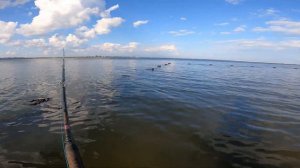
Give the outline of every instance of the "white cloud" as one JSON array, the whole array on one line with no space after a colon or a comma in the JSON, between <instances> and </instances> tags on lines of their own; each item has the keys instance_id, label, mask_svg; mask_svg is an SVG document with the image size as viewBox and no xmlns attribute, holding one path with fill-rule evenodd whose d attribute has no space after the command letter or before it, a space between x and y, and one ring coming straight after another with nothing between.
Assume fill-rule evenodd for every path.
<instances>
[{"instance_id":1,"label":"white cloud","mask_svg":"<svg viewBox=\"0 0 300 168\"><path fill-rule=\"evenodd\" d=\"M115 17L113 18L103 18L97 21L93 28L89 29L89 28L85 26L79 27L81 28L76 29L76 34L81 37L86 39L90 39L95 37L96 35L100 35L109 34L113 28L120 26L125 20L123 18L119 17Z\"/></svg>"},{"instance_id":2,"label":"white cloud","mask_svg":"<svg viewBox=\"0 0 300 168\"><path fill-rule=\"evenodd\" d=\"M150 52L177 52L177 47L175 45L171 44L165 44L167 45L163 45L155 47L146 48L145 51Z\"/></svg>"},{"instance_id":3,"label":"white cloud","mask_svg":"<svg viewBox=\"0 0 300 168\"><path fill-rule=\"evenodd\" d=\"M112 28L120 26L125 20L123 18L119 17L115 17L113 18L102 18L102 19L97 21L97 23L94 27L95 32L100 35L106 34L110 33Z\"/></svg>"},{"instance_id":4,"label":"white cloud","mask_svg":"<svg viewBox=\"0 0 300 168\"><path fill-rule=\"evenodd\" d=\"M219 33L223 35L235 34L239 33L244 32L246 31L246 27L248 26L245 25L241 25L235 28L231 31L224 31Z\"/></svg>"},{"instance_id":5,"label":"white cloud","mask_svg":"<svg viewBox=\"0 0 300 168\"><path fill-rule=\"evenodd\" d=\"M238 33L246 31L246 26L244 25L240 25L242 26L236 27L233 31L237 33Z\"/></svg>"},{"instance_id":6,"label":"white cloud","mask_svg":"<svg viewBox=\"0 0 300 168\"><path fill-rule=\"evenodd\" d=\"M260 32L274 32L287 34L296 35L300 35L300 22L295 21L283 20L276 20L272 21L269 21L265 23L269 26L267 27L257 27L253 29L253 31Z\"/></svg>"},{"instance_id":7,"label":"white cloud","mask_svg":"<svg viewBox=\"0 0 300 168\"><path fill-rule=\"evenodd\" d=\"M72 34L68 34L68 36L66 37L62 36L58 36L56 33L55 35L51 36L48 41L49 41L49 45L53 47L59 48L68 47L74 48L78 47L82 44L86 42L88 41L85 39L81 39L77 37L78 36Z\"/></svg>"},{"instance_id":8,"label":"white cloud","mask_svg":"<svg viewBox=\"0 0 300 168\"><path fill-rule=\"evenodd\" d=\"M89 29L88 27L84 26L81 27L76 29L76 34L81 37L83 38L90 39L95 37L96 35L96 33L94 29Z\"/></svg>"},{"instance_id":9,"label":"white cloud","mask_svg":"<svg viewBox=\"0 0 300 168\"><path fill-rule=\"evenodd\" d=\"M136 42L130 42L125 44L115 43L105 42L107 43L98 44L85 48L73 48L69 50L69 54L71 50L75 56L76 55L80 56L85 55L96 55L117 56L139 56L146 57L144 56L155 57L176 56L178 55L178 51L175 45L169 44L157 46L144 46Z\"/></svg>"},{"instance_id":10,"label":"white cloud","mask_svg":"<svg viewBox=\"0 0 300 168\"><path fill-rule=\"evenodd\" d=\"M5 55L9 56L13 56L16 55L16 52L12 51L9 51L5 52Z\"/></svg>"},{"instance_id":11,"label":"white cloud","mask_svg":"<svg viewBox=\"0 0 300 168\"><path fill-rule=\"evenodd\" d=\"M109 52L120 53L120 52L125 53L130 53L137 49L137 48L139 44L136 42L131 42L129 43L124 45L116 43L104 43L100 45L96 45L92 47L102 50L101 51Z\"/></svg>"},{"instance_id":12,"label":"white cloud","mask_svg":"<svg viewBox=\"0 0 300 168\"><path fill-rule=\"evenodd\" d=\"M31 1L32 0L1 0L0 3L0 9L3 9L7 7L12 7L25 4Z\"/></svg>"},{"instance_id":13,"label":"white cloud","mask_svg":"<svg viewBox=\"0 0 300 168\"><path fill-rule=\"evenodd\" d=\"M196 33L193 31L191 31L184 29L177 31L169 31L168 33L174 36L183 36L190 35Z\"/></svg>"},{"instance_id":14,"label":"white cloud","mask_svg":"<svg viewBox=\"0 0 300 168\"><path fill-rule=\"evenodd\" d=\"M255 16L262 17L273 16L277 16L280 11L273 8L269 8L267 9L261 9L259 10L255 13L254 14Z\"/></svg>"},{"instance_id":15,"label":"white cloud","mask_svg":"<svg viewBox=\"0 0 300 168\"><path fill-rule=\"evenodd\" d=\"M149 21L147 20L140 20L135 22L134 21L133 25L135 28L139 27L139 26L147 24Z\"/></svg>"},{"instance_id":16,"label":"white cloud","mask_svg":"<svg viewBox=\"0 0 300 168\"><path fill-rule=\"evenodd\" d=\"M10 40L13 35L14 35L17 24L16 22L6 22L0 21L0 43L6 43Z\"/></svg>"},{"instance_id":17,"label":"white cloud","mask_svg":"<svg viewBox=\"0 0 300 168\"><path fill-rule=\"evenodd\" d=\"M230 24L227 22L223 22L221 23L217 23L214 25L219 26L226 26Z\"/></svg>"},{"instance_id":18,"label":"white cloud","mask_svg":"<svg viewBox=\"0 0 300 168\"><path fill-rule=\"evenodd\" d=\"M50 45L54 47L61 48L65 47L66 43L63 37L60 36L60 37L56 34L52 36L49 38L49 45Z\"/></svg>"},{"instance_id":19,"label":"white cloud","mask_svg":"<svg viewBox=\"0 0 300 168\"><path fill-rule=\"evenodd\" d=\"M180 20L185 21L188 19L185 17L181 17Z\"/></svg>"},{"instance_id":20,"label":"white cloud","mask_svg":"<svg viewBox=\"0 0 300 168\"><path fill-rule=\"evenodd\" d=\"M66 38L65 40L67 45L68 44L71 45L73 47L77 47L84 43L85 42L87 41L85 39L81 39L76 36L77 35L69 34Z\"/></svg>"},{"instance_id":21,"label":"white cloud","mask_svg":"<svg viewBox=\"0 0 300 168\"><path fill-rule=\"evenodd\" d=\"M225 0L226 2L231 4L236 5L240 3L241 3L242 0Z\"/></svg>"},{"instance_id":22,"label":"white cloud","mask_svg":"<svg viewBox=\"0 0 300 168\"><path fill-rule=\"evenodd\" d=\"M99 1L95 0L88 0L90 1L82 0L35 0L35 5L39 10L39 14L33 18L32 22L27 24L22 24L18 30L18 33L28 36L33 35L39 35L47 33L58 29L65 28L73 27L81 24L85 21L89 20L91 15L98 14L100 10L102 10L104 6L104 1L102 0Z\"/></svg>"},{"instance_id":23,"label":"white cloud","mask_svg":"<svg viewBox=\"0 0 300 168\"><path fill-rule=\"evenodd\" d=\"M118 3L117 5L115 5L106 10L102 12L101 12L100 16L101 14L101 17L106 18L111 17L111 12L118 9L119 7Z\"/></svg>"},{"instance_id":24,"label":"white cloud","mask_svg":"<svg viewBox=\"0 0 300 168\"><path fill-rule=\"evenodd\" d=\"M44 39L40 38L41 39L35 39L27 40L24 42L24 46L29 47L41 47L39 48L43 47L46 47L48 45L46 41Z\"/></svg>"}]
</instances>

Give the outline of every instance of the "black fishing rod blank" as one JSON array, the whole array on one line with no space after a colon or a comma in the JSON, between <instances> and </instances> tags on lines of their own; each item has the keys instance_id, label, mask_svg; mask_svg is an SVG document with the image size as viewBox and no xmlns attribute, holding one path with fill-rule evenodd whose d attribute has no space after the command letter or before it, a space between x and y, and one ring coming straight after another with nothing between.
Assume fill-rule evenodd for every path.
<instances>
[{"instance_id":1,"label":"black fishing rod blank","mask_svg":"<svg viewBox=\"0 0 300 168\"><path fill-rule=\"evenodd\" d=\"M64 153L68 168L84 168L83 164L78 147L77 147L72 136L71 129L69 121L68 111L67 106L66 91L65 80L65 52L63 48L62 68L62 80L61 84L62 90L62 111L64 115Z\"/></svg>"}]
</instances>

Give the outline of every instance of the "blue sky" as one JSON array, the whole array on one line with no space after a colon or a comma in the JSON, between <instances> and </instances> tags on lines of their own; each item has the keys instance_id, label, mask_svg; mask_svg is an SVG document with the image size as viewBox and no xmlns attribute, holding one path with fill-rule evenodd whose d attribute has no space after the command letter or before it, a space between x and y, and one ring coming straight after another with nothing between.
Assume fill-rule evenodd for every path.
<instances>
[{"instance_id":1,"label":"blue sky","mask_svg":"<svg viewBox=\"0 0 300 168\"><path fill-rule=\"evenodd\" d=\"M31 57L60 56L60 50L65 47L69 56L103 55L114 56L170 57L231 60L265 62L296 63L300 64L300 0L209 0L205 1L193 0L128 0L124 1L116 0L107 1L101 0L1 0L0 5L0 57Z\"/></svg>"}]
</instances>

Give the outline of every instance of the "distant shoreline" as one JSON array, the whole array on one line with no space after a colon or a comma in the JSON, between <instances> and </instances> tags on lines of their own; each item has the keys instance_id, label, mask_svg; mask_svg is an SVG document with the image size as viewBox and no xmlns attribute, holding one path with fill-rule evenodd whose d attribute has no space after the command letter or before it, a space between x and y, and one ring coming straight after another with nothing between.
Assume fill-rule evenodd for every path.
<instances>
[{"instance_id":1,"label":"distant shoreline","mask_svg":"<svg viewBox=\"0 0 300 168\"><path fill-rule=\"evenodd\" d=\"M207 61L226 62L236 62L247 63L266 64L274 64L293 65L297 65L299 66L300 64L281 63L263 62L242 61L232 60L226 60L208 59L190 58L180 58L162 57L142 57L124 56L67 56L64 58L73 59L141 59L148 60L146 59L153 60L182 60L201 61ZM59 57L55 56L56 57L3 57L1 58L0 56L0 61L3 60L25 59L59 59L63 57Z\"/></svg>"}]
</instances>

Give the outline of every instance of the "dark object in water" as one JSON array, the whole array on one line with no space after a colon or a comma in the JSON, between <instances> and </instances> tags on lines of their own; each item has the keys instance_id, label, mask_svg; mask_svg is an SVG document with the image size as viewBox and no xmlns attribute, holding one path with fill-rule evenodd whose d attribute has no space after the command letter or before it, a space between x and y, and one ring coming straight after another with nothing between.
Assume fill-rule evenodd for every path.
<instances>
[{"instance_id":1,"label":"dark object in water","mask_svg":"<svg viewBox=\"0 0 300 168\"><path fill-rule=\"evenodd\" d=\"M273 67L273 69L276 69L278 67Z\"/></svg>"},{"instance_id":2,"label":"dark object in water","mask_svg":"<svg viewBox=\"0 0 300 168\"><path fill-rule=\"evenodd\" d=\"M171 63L168 63L169 66Z\"/></svg>"},{"instance_id":3,"label":"dark object in water","mask_svg":"<svg viewBox=\"0 0 300 168\"><path fill-rule=\"evenodd\" d=\"M253 67L255 66L250 66Z\"/></svg>"},{"instance_id":4,"label":"dark object in water","mask_svg":"<svg viewBox=\"0 0 300 168\"><path fill-rule=\"evenodd\" d=\"M230 65L230 67L233 67L235 65Z\"/></svg>"},{"instance_id":5,"label":"dark object in water","mask_svg":"<svg viewBox=\"0 0 300 168\"><path fill-rule=\"evenodd\" d=\"M298 68L293 68L296 69L300 69Z\"/></svg>"},{"instance_id":6,"label":"dark object in water","mask_svg":"<svg viewBox=\"0 0 300 168\"><path fill-rule=\"evenodd\" d=\"M212 64L209 64L209 66L212 66Z\"/></svg>"},{"instance_id":7,"label":"dark object in water","mask_svg":"<svg viewBox=\"0 0 300 168\"><path fill-rule=\"evenodd\" d=\"M161 65L157 65L158 68L161 68Z\"/></svg>"},{"instance_id":8,"label":"dark object in water","mask_svg":"<svg viewBox=\"0 0 300 168\"><path fill-rule=\"evenodd\" d=\"M130 77L130 75L122 75L122 77L126 78Z\"/></svg>"},{"instance_id":9,"label":"dark object in water","mask_svg":"<svg viewBox=\"0 0 300 168\"><path fill-rule=\"evenodd\" d=\"M150 69L153 71L154 71L154 68Z\"/></svg>"},{"instance_id":10,"label":"dark object in water","mask_svg":"<svg viewBox=\"0 0 300 168\"><path fill-rule=\"evenodd\" d=\"M34 99L29 102L31 102L30 105L37 105L42 103L47 102L51 99L49 98L37 98L39 99Z\"/></svg>"}]
</instances>

